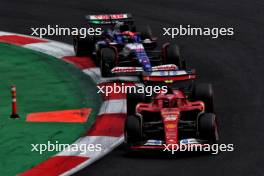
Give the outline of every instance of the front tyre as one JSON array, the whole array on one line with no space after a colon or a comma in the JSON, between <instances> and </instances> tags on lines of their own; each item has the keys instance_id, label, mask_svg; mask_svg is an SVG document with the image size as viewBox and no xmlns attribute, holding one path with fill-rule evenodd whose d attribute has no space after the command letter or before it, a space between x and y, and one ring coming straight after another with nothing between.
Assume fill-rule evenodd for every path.
<instances>
[{"instance_id":1,"label":"front tyre","mask_svg":"<svg viewBox=\"0 0 264 176\"><path fill-rule=\"evenodd\" d=\"M144 93L127 93L126 97L127 103L127 115L135 115L135 112L136 106L138 103L143 102L145 101L145 97L146 97Z\"/></svg>"},{"instance_id":2,"label":"front tyre","mask_svg":"<svg viewBox=\"0 0 264 176\"><path fill-rule=\"evenodd\" d=\"M94 41L92 37L90 36L85 37L87 38L81 38L78 36L74 36L73 43L74 49L76 56L86 56L84 55L92 56L92 54L94 50Z\"/></svg>"},{"instance_id":3,"label":"front tyre","mask_svg":"<svg viewBox=\"0 0 264 176\"><path fill-rule=\"evenodd\" d=\"M101 51L101 59L100 66L101 76L104 77L108 77L112 76L112 72L111 71L114 66L116 55L115 51L113 49L109 48L102 48Z\"/></svg>"},{"instance_id":4,"label":"front tyre","mask_svg":"<svg viewBox=\"0 0 264 176\"><path fill-rule=\"evenodd\" d=\"M202 113L198 118L198 129L199 137L202 139L207 140L210 144L217 143L219 140L219 135L218 126L217 122L216 115L212 113Z\"/></svg>"},{"instance_id":5,"label":"front tyre","mask_svg":"<svg viewBox=\"0 0 264 176\"><path fill-rule=\"evenodd\" d=\"M132 116L128 116L125 121L125 141L128 146L134 145L136 143L141 141L142 139L142 123L140 117L134 116L136 115L130 115Z\"/></svg>"},{"instance_id":6,"label":"front tyre","mask_svg":"<svg viewBox=\"0 0 264 176\"><path fill-rule=\"evenodd\" d=\"M193 96L194 100L199 101L203 101L205 105L205 112L210 113L214 113L214 95L213 88L211 84L201 83L200 84L196 84L194 87Z\"/></svg>"}]
</instances>

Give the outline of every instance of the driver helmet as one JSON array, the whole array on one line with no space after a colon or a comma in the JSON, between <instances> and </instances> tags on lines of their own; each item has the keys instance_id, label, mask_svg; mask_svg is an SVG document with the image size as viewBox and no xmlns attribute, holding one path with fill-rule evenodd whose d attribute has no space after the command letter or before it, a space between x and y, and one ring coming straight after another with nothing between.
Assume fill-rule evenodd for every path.
<instances>
[{"instance_id":1,"label":"driver helmet","mask_svg":"<svg viewBox=\"0 0 264 176\"><path fill-rule=\"evenodd\" d=\"M170 101L168 99L164 99L166 100L163 100L163 108L169 108L170 106Z\"/></svg>"}]
</instances>

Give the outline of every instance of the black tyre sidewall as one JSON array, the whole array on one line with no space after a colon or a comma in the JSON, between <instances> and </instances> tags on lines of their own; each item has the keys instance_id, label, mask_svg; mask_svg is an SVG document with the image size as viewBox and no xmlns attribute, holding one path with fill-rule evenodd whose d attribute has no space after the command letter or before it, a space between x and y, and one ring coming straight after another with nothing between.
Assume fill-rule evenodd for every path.
<instances>
[{"instance_id":1,"label":"black tyre sidewall","mask_svg":"<svg viewBox=\"0 0 264 176\"><path fill-rule=\"evenodd\" d=\"M125 140L128 146L129 145L133 145L133 144L141 141L142 137L142 123L139 117L132 115L133 116L128 116L125 121Z\"/></svg>"},{"instance_id":2,"label":"black tyre sidewall","mask_svg":"<svg viewBox=\"0 0 264 176\"><path fill-rule=\"evenodd\" d=\"M110 48L102 48L101 51L101 55L100 68L102 77L108 77L112 76L111 70L114 66L115 58L116 57L115 54L114 50ZM110 64L110 68L109 66Z\"/></svg>"},{"instance_id":3,"label":"black tyre sidewall","mask_svg":"<svg viewBox=\"0 0 264 176\"><path fill-rule=\"evenodd\" d=\"M153 37L152 29L151 29L149 25L147 25L139 31L141 33L141 37L143 40L146 39L152 39Z\"/></svg>"},{"instance_id":4,"label":"black tyre sidewall","mask_svg":"<svg viewBox=\"0 0 264 176\"><path fill-rule=\"evenodd\" d=\"M183 70L186 69L185 59L184 61L181 57L180 50L179 46L175 44L170 44L172 45L169 45L166 51L167 52L166 54L167 58L166 59L166 63L164 64L174 64L179 67L179 68Z\"/></svg>"},{"instance_id":5,"label":"black tyre sidewall","mask_svg":"<svg viewBox=\"0 0 264 176\"><path fill-rule=\"evenodd\" d=\"M202 113L198 118L198 129L199 135L201 139L208 140L210 144L211 143L217 143L219 139L219 135L218 126L217 122L216 115L212 113Z\"/></svg>"},{"instance_id":6,"label":"black tyre sidewall","mask_svg":"<svg viewBox=\"0 0 264 176\"><path fill-rule=\"evenodd\" d=\"M94 41L92 36L87 36L87 38L83 38L83 39L78 36L75 36L73 41L74 47L74 49L76 56L86 56L84 55L92 56L93 50L94 52L94 48L95 46Z\"/></svg>"},{"instance_id":7,"label":"black tyre sidewall","mask_svg":"<svg viewBox=\"0 0 264 176\"><path fill-rule=\"evenodd\" d=\"M139 102L144 102L145 100L145 94L143 93L127 93L126 97L127 101L127 115L133 115L135 114L135 110L136 106Z\"/></svg>"},{"instance_id":8,"label":"black tyre sidewall","mask_svg":"<svg viewBox=\"0 0 264 176\"><path fill-rule=\"evenodd\" d=\"M214 113L214 95L213 88L211 84L203 83L199 83L201 84L195 84L193 94L193 100L199 101L203 101L205 105L205 112L210 113Z\"/></svg>"}]
</instances>

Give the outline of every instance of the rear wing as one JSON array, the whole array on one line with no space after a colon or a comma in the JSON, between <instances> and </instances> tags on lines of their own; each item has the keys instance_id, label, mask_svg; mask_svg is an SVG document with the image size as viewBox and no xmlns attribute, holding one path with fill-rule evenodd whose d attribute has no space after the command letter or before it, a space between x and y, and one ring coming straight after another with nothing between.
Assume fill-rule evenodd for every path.
<instances>
[{"instance_id":1,"label":"rear wing","mask_svg":"<svg viewBox=\"0 0 264 176\"><path fill-rule=\"evenodd\" d=\"M122 75L141 75L143 80L145 81L164 82L164 81L168 83L176 81L192 80L196 79L196 73L194 69L190 70L179 70L177 66L173 64L168 64L166 65L161 65L152 67L152 71L150 72L144 72L143 68L141 67L114 67L111 71L112 73Z\"/></svg>"},{"instance_id":2,"label":"rear wing","mask_svg":"<svg viewBox=\"0 0 264 176\"><path fill-rule=\"evenodd\" d=\"M142 76L142 80L146 86L165 86L169 87L173 90L178 89L178 90L182 90L186 96L189 96L192 92L194 84L194 82L196 79L197 77L196 72L193 68L193 70L183 70L163 71L158 71L147 74L143 74Z\"/></svg>"},{"instance_id":3,"label":"rear wing","mask_svg":"<svg viewBox=\"0 0 264 176\"><path fill-rule=\"evenodd\" d=\"M142 67L115 67L110 71L113 73L129 73L142 72L144 71ZM166 64L168 65L164 65L156 66L152 67L152 71L154 72L159 71L170 71L178 69L178 67L176 65L172 64Z\"/></svg>"},{"instance_id":4,"label":"rear wing","mask_svg":"<svg viewBox=\"0 0 264 176\"><path fill-rule=\"evenodd\" d=\"M196 75L195 70L170 70L168 71L158 71L152 72L149 74L143 74L143 80L146 81L159 81L157 82L163 81L167 83L171 83L175 81L193 80L196 79Z\"/></svg>"},{"instance_id":5,"label":"rear wing","mask_svg":"<svg viewBox=\"0 0 264 176\"><path fill-rule=\"evenodd\" d=\"M118 22L129 22L133 23L134 21L131 14L127 13L121 13L119 14L107 14L91 15L86 15L85 18L87 19L89 23L94 24L114 24Z\"/></svg>"}]
</instances>

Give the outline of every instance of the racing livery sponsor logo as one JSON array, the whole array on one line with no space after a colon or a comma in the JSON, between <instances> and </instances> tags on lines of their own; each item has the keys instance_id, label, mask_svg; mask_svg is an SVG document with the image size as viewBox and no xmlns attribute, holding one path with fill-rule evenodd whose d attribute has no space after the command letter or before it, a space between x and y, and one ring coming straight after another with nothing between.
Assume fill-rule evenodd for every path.
<instances>
[{"instance_id":1,"label":"racing livery sponsor logo","mask_svg":"<svg viewBox=\"0 0 264 176\"><path fill-rule=\"evenodd\" d=\"M182 75L186 75L187 73L186 71L182 70L176 71L178 70L171 70L173 71L167 71L153 72L152 71L151 76L173 76ZM175 69L175 67L168 66L167 68L165 67L167 70L169 70L171 68Z\"/></svg>"},{"instance_id":2,"label":"racing livery sponsor logo","mask_svg":"<svg viewBox=\"0 0 264 176\"><path fill-rule=\"evenodd\" d=\"M149 140L143 145L162 145L162 141L160 140Z\"/></svg>"},{"instance_id":3,"label":"racing livery sponsor logo","mask_svg":"<svg viewBox=\"0 0 264 176\"><path fill-rule=\"evenodd\" d=\"M128 17L128 15L126 14L112 14L108 15L91 15L90 18L92 20L101 20L116 19L123 19Z\"/></svg>"},{"instance_id":4,"label":"racing livery sponsor logo","mask_svg":"<svg viewBox=\"0 0 264 176\"><path fill-rule=\"evenodd\" d=\"M191 138L187 138L189 139L184 139L180 140L180 144L196 144L204 142L203 141L199 139Z\"/></svg>"}]
</instances>

